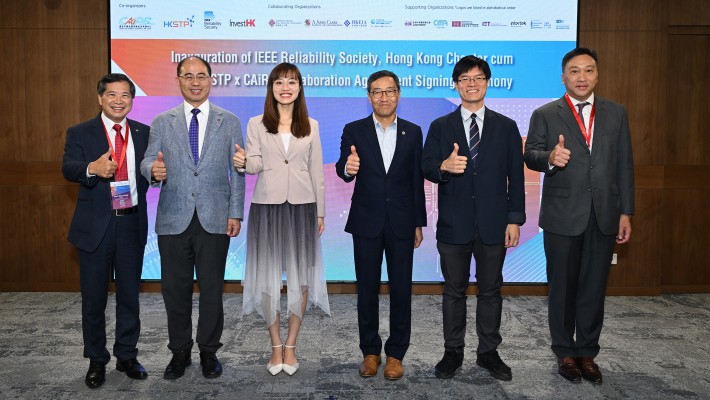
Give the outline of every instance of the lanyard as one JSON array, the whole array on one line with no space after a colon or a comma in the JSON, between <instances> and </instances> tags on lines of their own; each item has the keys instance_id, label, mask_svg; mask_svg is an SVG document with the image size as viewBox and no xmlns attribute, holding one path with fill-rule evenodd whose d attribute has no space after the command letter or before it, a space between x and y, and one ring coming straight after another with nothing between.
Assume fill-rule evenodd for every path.
<instances>
[{"instance_id":1,"label":"lanyard","mask_svg":"<svg viewBox=\"0 0 710 400\"><path fill-rule=\"evenodd\" d=\"M123 164L125 159L128 145L129 135L130 130L127 120L126 123L124 145L122 149L120 160L117 167L116 174ZM107 128L104 123L104 128L107 140L109 144L112 155L113 160L116 161L116 156L115 152L114 147L110 138ZM115 133L118 134L118 132ZM127 169L127 163L126 166Z\"/></svg>"},{"instance_id":2,"label":"lanyard","mask_svg":"<svg viewBox=\"0 0 710 400\"><path fill-rule=\"evenodd\" d=\"M594 121L595 115L595 103L592 104L592 110L590 115L589 128L588 132L584 124L581 119L577 109L573 104L568 94L565 92L565 98L571 110L586 141L588 147L590 147L590 143L592 135L592 129Z\"/></svg>"}]
</instances>

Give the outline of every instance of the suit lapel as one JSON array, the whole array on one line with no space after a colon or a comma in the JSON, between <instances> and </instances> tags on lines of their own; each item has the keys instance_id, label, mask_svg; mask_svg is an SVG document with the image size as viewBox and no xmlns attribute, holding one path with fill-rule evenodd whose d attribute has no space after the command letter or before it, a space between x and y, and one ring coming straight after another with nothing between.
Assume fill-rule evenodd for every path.
<instances>
[{"instance_id":1,"label":"suit lapel","mask_svg":"<svg viewBox=\"0 0 710 400\"><path fill-rule=\"evenodd\" d=\"M171 124L176 137L173 138L188 155L194 163L194 159L190 145L189 138L189 133L184 111L184 104L182 104L172 110L172 119Z\"/></svg>"},{"instance_id":2,"label":"suit lapel","mask_svg":"<svg viewBox=\"0 0 710 400\"><path fill-rule=\"evenodd\" d=\"M384 175L386 173L383 159L382 154L377 137L376 129L372 114L367 118L363 122L367 128L364 135L365 136L365 140L370 149L370 152L373 154L374 158L378 164L379 168Z\"/></svg>"},{"instance_id":3,"label":"suit lapel","mask_svg":"<svg viewBox=\"0 0 710 400\"><path fill-rule=\"evenodd\" d=\"M461 111L461 106L459 106L454 112L450 113L448 119L448 123L453 134L453 138L455 142L459 145L460 152L459 153L460 155L462 149L464 153L470 160L470 149L469 149L465 131L462 120Z\"/></svg>"},{"instance_id":4,"label":"suit lapel","mask_svg":"<svg viewBox=\"0 0 710 400\"><path fill-rule=\"evenodd\" d=\"M223 121L223 116L222 112L214 107L210 101L210 108L202 149L198 163L200 163L204 157L210 150L213 141L213 137L220 128Z\"/></svg>"},{"instance_id":5,"label":"suit lapel","mask_svg":"<svg viewBox=\"0 0 710 400\"><path fill-rule=\"evenodd\" d=\"M279 150L284 159L288 159L288 154L290 150L287 152L284 145L283 140L280 133L273 134L265 131L265 135L270 136L269 140L271 140L274 147ZM292 137L290 142L289 149L291 149L294 144L293 140L296 137Z\"/></svg>"},{"instance_id":6,"label":"suit lapel","mask_svg":"<svg viewBox=\"0 0 710 400\"><path fill-rule=\"evenodd\" d=\"M479 148L477 165L481 165L484 159L490 152L489 148L489 144L495 141L496 116L493 112L486 107L484 113L484 120L483 125L480 131L481 138Z\"/></svg>"},{"instance_id":7,"label":"suit lapel","mask_svg":"<svg viewBox=\"0 0 710 400\"><path fill-rule=\"evenodd\" d=\"M389 170L387 172L388 176L400 164L404 157L406 153L405 147L409 147L407 145L408 136L407 135L406 123L402 119L398 118L397 121L396 138L396 142L395 149Z\"/></svg>"}]
</instances>

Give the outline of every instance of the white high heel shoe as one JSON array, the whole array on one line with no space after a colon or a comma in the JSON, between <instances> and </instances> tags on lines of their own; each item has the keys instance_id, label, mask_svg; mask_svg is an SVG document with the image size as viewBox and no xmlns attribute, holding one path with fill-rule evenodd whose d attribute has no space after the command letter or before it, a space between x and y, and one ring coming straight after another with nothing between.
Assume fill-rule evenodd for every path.
<instances>
[{"instance_id":1,"label":"white high heel shoe","mask_svg":"<svg viewBox=\"0 0 710 400\"><path fill-rule=\"evenodd\" d=\"M277 375L279 373L283 370L284 370L284 365L286 365L282 363L273 365L269 362L268 364L267 362L267 369L269 373L273 376ZM273 348L281 348L285 345L281 344L279 345L275 345L271 347Z\"/></svg>"},{"instance_id":2,"label":"white high heel shoe","mask_svg":"<svg viewBox=\"0 0 710 400\"><path fill-rule=\"evenodd\" d=\"M289 375L290 376L291 376L296 373L299 368L299 362L294 365L290 365L283 363L282 366L283 371ZM294 346L284 345L285 348L289 348L294 349L296 348L295 344Z\"/></svg>"}]
</instances>

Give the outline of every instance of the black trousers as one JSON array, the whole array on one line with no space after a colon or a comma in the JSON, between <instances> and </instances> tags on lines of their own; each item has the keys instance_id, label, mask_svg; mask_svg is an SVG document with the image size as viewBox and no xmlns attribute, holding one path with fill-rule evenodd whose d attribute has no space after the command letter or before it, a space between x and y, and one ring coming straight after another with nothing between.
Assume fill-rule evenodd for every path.
<instances>
[{"instance_id":1,"label":"black trousers","mask_svg":"<svg viewBox=\"0 0 710 400\"><path fill-rule=\"evenodd\" d=\"M603 323L605 294L615 241L615 235L605 235L599 230L595 214L592 209L588 226L582 235L576 236L557 235L544 230L544 247L547 260L548 300L548 315L553 351L557 357L595 357L600 350L599 339Z\"/></svg>"},{"instance_id":2,"label":"black trousers","mask_svg":"<svg viewBox=\"0 0 710 400\"><path fill-rule=\"evenodd\" d=\"M188 351L193 347L192 332L192 312L193 278L195 274L200 292L199 297L199 314L196 338L200 351L215 352L223 345L220 341L224 322L223 301L224 276L230 237L226 234L211 234L203 229L195 212L187 229L178 235L158 235L158 245L161 257L161 289L167 314L169 342L168 346L171 351Z\"/></svg>"},{"instance_id":3,"label":"black trousers","mask_svg":"<svg viewBox=\"0 0 710 400\"><path fill-rule=\"evenodd\" d=\"M379 334L379 294L383 253L387 262L388 281L390 288L390 335L385 344L384 349L387 356L402 360L409 346L411 331L411 308L412 274L414 243L414 230L411 238L402 239L397 237L387 220L382 231L376 238L367 238L353 235L354 252L358 297L358 322L360 345L363 355L380 355L382 348L382 340Z\"/></svg>"},{"instance_id":4,"label":"black trousers","mask_svg":"<svg viewBox=\"0 0 710 400\"><path fill-rule=\"evenodd\" d=\"M122 360L136 358L138 350L136 346L140 335L139 294L143 260L145 245L140 241L138 212L123 216L112 216L106 234L96 250L92 252L78 250L80 266L80 279L82 302L82 326L84 345L84 357L104 364L108 363L111 357L107 349L105 309L107 305L109 280L115 273L116 303L116 316L115 339L113 350L114 356Z\"/></svg>"},{"instance_id":5,"label":"black trousers","mask_svg":"<svg viewBox=\"0 0 710 400\"><path fill-rule=\"evenodd\" d=\"M465 244L449 244L437 240L437 246L441 260L441 266L444 277L444 291L442 303L443 319L443 330L446 350L462 353L465 345L466 322L467 318L466 296L465 292L469 284L472 255L476 262L475 273L478 289L476 312L476 329L479 340L477 354L485 353L496 349L502 341L500 330L502 307L502 298L500 292L503 281L502 271L506 252L504 244L492 245L487 245L481 242L477 232L473 240Z\"/></svg>"}]
</instances>

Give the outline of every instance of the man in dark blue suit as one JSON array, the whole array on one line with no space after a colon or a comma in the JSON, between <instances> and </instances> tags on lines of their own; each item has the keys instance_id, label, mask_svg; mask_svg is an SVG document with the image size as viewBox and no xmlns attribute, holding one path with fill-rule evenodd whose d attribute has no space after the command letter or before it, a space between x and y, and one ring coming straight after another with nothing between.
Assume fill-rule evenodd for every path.
<instances>
[{"instance_id":1,"label":"man in dark blue suit","mask_svg":"<svg viewBox=\"0 0 710 400\"><path fill-rule=\"evenodd\" d=\"M68 129L61 172L67 180L80 184L78 200L67 239L78 248L82 301L82 323L85 357L90 359L90 365L84 381L88 387L97 389L105 380L105 367L111 357L107 349L105 310L107 304L109 279L114 275L116 291L116 331L113 353L117 360L116 369L133 379L145 379L148 375L137 359L137 343L140 333L139 304L139 291L147 229L146 194L149 182L140 175L139 165L147 146L150 127L125 117L131 111L135 90L133 82L124 74L107 74L97 83L98 99L102 111L97 117Z\"/></svg>"},{"instance_id":2,"label":"man in dark blue suit","mask_svg":"<svg viewBox=\"0 0 710 400\"><path fill-rule=\"evenodd\" d=\"M400 85L398 77L390 71L379 71L372 74L367 81L368 98L373 108L373 114L363 119L349 123L344 128L341 141L341 156L336 164L337 174L346 182L356 181L345 231L353 235L355 267L358 290L358 323L361 348L364 358L359 370L361 377L375 376L381 361L382 340L379 334L379 292L383 251L386 258L390 291L390 336L383 347L387 356L384 378L395 380L403 376L402 360L409 346L411 329L411 296L413 253L423 240L422 227L426 225L423 180L420 168L422 143L421 127L396 116L396 109L400 95Z\"/></svg>"},{"instance_id":3,"label":"man in dark blue suit","mask_svg":"<svg viewBox=\"0 0 710 400\"><path fill-rule=\"evenodd\" d=\"M520 227L525 221L522 141L517 125L513 120L485 107L484 100L491 71L487 61L473 56L466 56L459 60L453 69L453 81L461 99L461 106L451 113L435 120L430 126L422 156L422 168L425 178L438 185L438 200L437 243L445 282L442 306L445 354L435 369L436 376L443 379L451 378L463 362L466 327L466 290L469 283L472 255L476 262L475 274L478 287L476 315L476 329L479 339L476 364L485 368L497 379L512 380L511 369L498 357L497 348L502 341L500 330L502 299L500 292L503 280L502 271L507 248L518 246Z\"/></svg>"}]
</instances>

